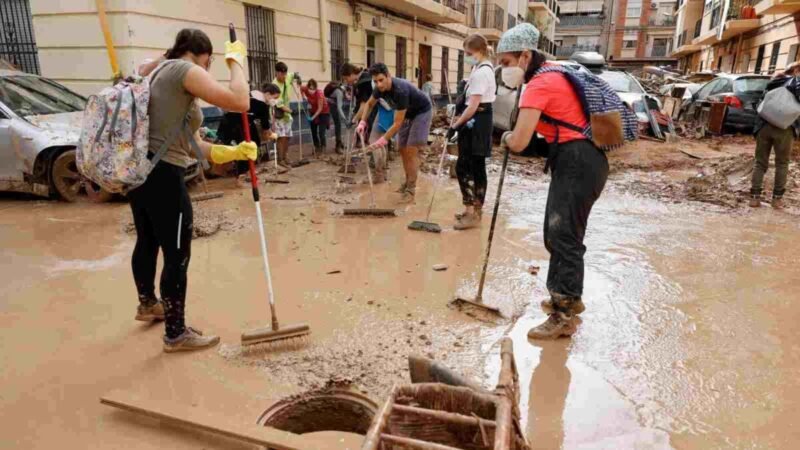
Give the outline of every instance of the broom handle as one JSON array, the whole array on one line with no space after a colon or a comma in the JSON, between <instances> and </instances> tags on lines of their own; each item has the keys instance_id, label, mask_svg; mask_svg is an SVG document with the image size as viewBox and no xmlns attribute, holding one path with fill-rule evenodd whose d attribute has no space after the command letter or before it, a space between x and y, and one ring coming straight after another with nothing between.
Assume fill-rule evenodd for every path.
<instances>
[{"instance_id":1,"label":"broom handle","mask_svg":"<svg viewBox=\"0 0 800 450\"><path fill-rule=\"evenodd\" d=\"M477 299L481 300L484 287L492 244L494 232L499 210L500 200L510 152L507 147L505 150L503 162L497 192L490 228L487 247L483 263L482 271L477 294Z\"/></svg>"},{"instance_id":2,"label":"broom handle","mask_svg":"<svg viewBox=\"0 0 800 450\"><path fill-rule=\"evenodd\" d=\"M267 251L266 239L260 203L260 196L254 160L248 160L253 198L255 204L260 240L260 245L264 266L264 270L268 286L268 297L272 319L272 326L273 330L278 330L278 323L275 311L273 288ZM251 141L251 135L250 131L247 110L242 113L242 124L245 140L247 142ZM229 27L230 42L234 42L237 40L234 25L231 23Z\"/></svg>"},{"instance_id":3,"label":"broom handle","mask_svg":"<svg viewBox=\"0 0 800 450\"><path fill-rule=\"evenodd\" d=\"M435 186L429 206L426 217L426 222L429 222L430 216L440 181L445 155L447 151L447 140L446 135L442 142L442 152L440 158L440 162L437 171L437 178ZM451 118L449 128L451 128L455 120L455 111Z\"/></svg>"},{"instance_id":4,"label":"broom handle","mask_svg":"<svg viewBox=\"0 0 800 450\"><path fill-rule=\"evenodd\" d=\"M369 153L366 152L367 148L365 145L363 136L359 134L359 136L362 148L365 150L364 157L365 164L369 183L370 187L371 203L371 208L375 208L376 206L374 194L373 182L371 174L371 171L369 163Z\"/></svg>"}]
</instances>

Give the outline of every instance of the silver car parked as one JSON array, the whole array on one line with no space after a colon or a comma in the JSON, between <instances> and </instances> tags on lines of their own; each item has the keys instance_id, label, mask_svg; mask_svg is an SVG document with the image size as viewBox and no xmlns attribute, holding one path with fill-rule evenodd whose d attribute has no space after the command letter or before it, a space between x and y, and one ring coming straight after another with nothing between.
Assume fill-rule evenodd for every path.
<instances>
[{"instance_id":1,"label":"silver car parked","mask_svg":"<svg viewBox=\"0 0 800 450\"><path fill-rule=\"evenodd\" d=\"M76 165L76 148L80 135L83 112L86 102L84 97L53 81L43 77L13 70L0 70L0 191L21 192L46 197L57 196L69 202L81 201L104 202L112 198L112 194L103 190L80 174ZM199 165L195 164L187 170L187 181L199 174Z\"/></svg>"}]
</instances>

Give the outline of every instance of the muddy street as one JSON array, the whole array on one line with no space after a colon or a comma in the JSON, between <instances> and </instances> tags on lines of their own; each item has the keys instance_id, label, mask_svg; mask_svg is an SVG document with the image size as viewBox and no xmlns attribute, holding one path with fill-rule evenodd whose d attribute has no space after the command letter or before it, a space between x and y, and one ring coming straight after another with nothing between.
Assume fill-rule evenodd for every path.
<instances>
[{"instance_id":1,"label":"muddy street","mask_svg":"<svg viewBox=\"0 0 800 450\"><path fill-rule=\"evenodd\" d=\"M527 340L527 331L546 317L538 303L545 298L548 255L542 244L542 220L548 185L540 161L514 157L506 180L484 298L505 314L499 321L466 314L448 305L455 295L474 296L490 215L480 230L452 231L453 215L461 207L457 183L444 177L431 218L445 229L441 235L406 230L409 222L424 219L435 178L423 175L415 206L397 206L394 191L402 179L398 161L393 163L389 183L376 188L377 207L398 209L397 218L353 218L340 215L343 207L368 207L367 185L337 183L336 166L318 161L283 175L291 184L263 184L262 203L278 311L283 323L307 322L312 336L294 346L245 350L239 345L241 331L268 326L270 318L250 190L229 179L211 180L209 190L225 192L223 197L194 204L198 232L192 244L186 323L223 337L219 348L190 354L164 354L161 347L163 326L135 323L136 291L131 278L130 257L134 243L129 206L121 202L100 205L68 204L7 196L0 198L0 358L4 391L0 399L0 448L253 448L102 406L98 398L113 390L215 413L237 423L253 424L275 401L332 383L349 387L381 404L392 385L409 380L408 355L428 356L490 388L497 384L500 338L511 336L520 377L522 422L532 449L638 448L792 448L800 434L793 426L800 393L800 352L793 323L800 314L798 188L790 184L786 210L749 209L733 200L740 189L738 165L723 187L718 178L700 196L687 185L700 174L716 177L715 167L729 169L735 158L753 158L751 141L715 147L713 159L690 157L674 144L636 143L640 150L612 156L612 175L601 200L594 207L587 235L585 311L579 331L572 339L541 343ZM359 449L360 436L322 434L308 437L310 449ZM500 157L491 160L488 198L494 200Z\"/></svg>"}]
</instances>

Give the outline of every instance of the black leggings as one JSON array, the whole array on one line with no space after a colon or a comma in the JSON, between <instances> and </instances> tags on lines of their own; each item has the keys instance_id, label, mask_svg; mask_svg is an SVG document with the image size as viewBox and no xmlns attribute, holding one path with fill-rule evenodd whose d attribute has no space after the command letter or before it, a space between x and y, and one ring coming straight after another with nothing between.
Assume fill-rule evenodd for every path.
<instances>
[{"instance_id":1,"label":"black leggings","mask_svg":"<svg viewBox=\"0 0 800 450\"><path fill-rule=\"evenodd\" d=\"M321 114L316 121L311 122L310 126L313 142L315 147L322 147L323 151L327 148L327 132L330 121L330 114Z\"/></svg>"},{"instance_id":2,"label":"black leggings","mask_svg":"<svg viewBox=\"0 0 800 450\"><path fill-rule=\"evenodd\" d=\"M179 336L185 331L184 312L187 287L187 272L190 259L193 222L193 212L190 198L184 181L185 169L161 161L154 169L144 184L128 194L137 234L137 239L132 258L132 268L140 302L145 305L151 305L156 301L155 290L155 280L158 252L161 248L164 260L160 283L160 292L164 306L166 323L165 332L167 337L173 339Z\"/></svg>"},{"instance_id":3,"label":"black leggings","mask_svg":"<svg viewBox=\"0 0 800 450\"><path fill-rule=\"evenodd\" d=\"M472 155L469 149L465 149L465 151L460 150L456 166L456 172L463 199L463 204L467 206L473 206L480 210L484 204L487 187L486 157L481 155Z\"/></svg>"},{"instance_id":4,"label":"black leggings","mask_svg":"<svg viewBox=\"0 0 800 450\"><path fill-rule=\"evenodd\" d=\"M573 299L582 298L584 275L584 255L587 248L583 245L588 220L592 207L603 191L608 176L609 168L606 155L587 140L579 140L557 146L552 164L552 173L544 220L544 242L547 249L551 254L547 280L547 287L551 294L558 294Z\"/></svg>"}]
</instances>

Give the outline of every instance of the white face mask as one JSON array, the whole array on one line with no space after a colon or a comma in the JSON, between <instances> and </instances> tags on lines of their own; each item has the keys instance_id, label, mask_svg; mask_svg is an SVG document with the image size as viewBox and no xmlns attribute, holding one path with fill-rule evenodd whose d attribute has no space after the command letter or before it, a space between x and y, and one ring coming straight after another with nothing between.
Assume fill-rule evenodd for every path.
<instances>
[{"instance_id":1,"label":"white face mask","mask_svg":"<svg viewBox=\"0 0 800 450\"><path fill-rule=\"evenodd\" d=\"M505 67L502 69L501 76L503 82L508 88L515 89L522 85L524 81L525 71L521 67L517 66L513 66L511 67Z\"/></svg>"},{"instance_id":2,"label":"white face mask","mask_svg":"<svg viewBox=\"0 0 800 450\"><path fill-rule=\"evenodd\" d=\"M472 55L467 55L465 58L466 65L467 64L473 66L479 63L476 57Z\"/></svg>"},{"instance_id":3,"label":"white face mask","mask_svg":"<svg viewBox=\"0 0 800 450\"><path fill-rule=\"evenodd\" d=\"M273 107L277 106L279 102L278 99L269 99L268 102L269 105Z\"/></svg>"}]
</instances>

